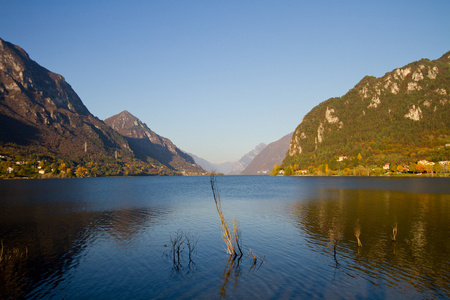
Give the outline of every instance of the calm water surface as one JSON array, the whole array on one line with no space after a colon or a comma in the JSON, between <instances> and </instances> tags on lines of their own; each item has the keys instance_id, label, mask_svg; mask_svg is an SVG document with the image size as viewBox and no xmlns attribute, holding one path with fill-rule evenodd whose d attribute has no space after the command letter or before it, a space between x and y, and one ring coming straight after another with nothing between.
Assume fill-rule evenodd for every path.
<instances>
[{"instance_id":1,"label":"calm water surface","mask_svg":"<svg viewBox=\"0 0 450 300\"><path fill-rule=\"evenodd\" d=\"M229 222L235 217L239 222L244 248L253 250L264 262L255 264L246 253L241 259L229 260L221 240L220 222L213 200L208 177L159 177L0 181L0 298L112 299L189 298L257 298L261 299L382 298L450 298L450 178L347 178L239 176L217 177L224 212ZM185 248L180 258L180 264L174 264L169 253L170 239L181 231L198 241L190 262ZM360 232L360 248L354 232ZM393 230L396 226L398 234L393 242Z\"/></svg>"}]
</instances>

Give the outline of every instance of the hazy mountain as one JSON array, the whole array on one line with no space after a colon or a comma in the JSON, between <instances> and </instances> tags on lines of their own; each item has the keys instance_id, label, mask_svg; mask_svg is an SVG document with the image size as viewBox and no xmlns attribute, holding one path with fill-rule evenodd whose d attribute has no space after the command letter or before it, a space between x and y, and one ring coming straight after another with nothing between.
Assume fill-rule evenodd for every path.
<instances>
[{"instance_id":1,"label":"hazy mountain","mask_svg":"<svg viewBox=\"0 0 450 300\"><path fill-rule=\"evenodd\" d=\"M294 133L289 133L280 139L267 145L248 165L241 173L243 175L261 175L265 174L269 175L275 164L280 165L285 157L287 152L289 148L291 138Z\"/></svg>"},{"instance_id":2,"label":"hazy mountain","mask_svg":"<svg viewBox=\"0 0 450 300\"><path fill-rule=\"evenodd\" d=\"M62 76L49 71L32 60L22 48L0 39L0 151L11 155L36 153L63 156L74 160L95 158L108 156L113 157L116 150L122 155L131 157L132 153L129 149L128 142L120 135L91 114L71 87Z\"/></svg>"},{"instance_id":3,"label":"hazy mountain","mask_svg":"<svg viewBox=\"0 0 450 300\"><path fill-rule=\"evenodd\" d=\"M118 114L106 119L104 122L126 138L136 157L144 161L150 158L155 159L161 163L174 170L182 172L201 172L203 171L201 167L197 165L192 157L174 145L169 139L160 136L153 131L144 123L126 110Z\"/></svg>"},{"instance_id":4,"label":"hazy mountain","mask_svg":"<svg viewBox=\"0 0 450 300\"><path fill-rule=\"evenodd\" d=\"M406 165L420 160L439 161L450 161L450 90L450 51L437 60L422 59L387 73L381 77L366 76L344 96L330 99L313 108L304 118L295 131L291 140L288 153L282 167L293 166L297 169L306 169L310 166L314 168L327 164L323 170L359 166L357 165L380 167L386 163Z\"/></svg>"},{"instance_id":5,"label":"hazy mountain","mask_svg":"<svg viewBox=\"0 0 450 300\"><path fill-rule=\"evenodd\" d=\"M250 163L267 145L263 143L261 143L255 147L256 148L247 153L238 161L230 168L224 173L227 175L236 175L241 173Z\"/></svg>"},{"instance_id":6,"label":"hazy mountain","mask_svg":"<svg viewBox=\"0 0 450 300\"><path fill-rule=\"evenodd\" d=\"M236 161L229 161L216 163L212 163L191 153L189 153L194 159L196 163L197 164L207 171L210 172L224 173L236 163Z\"/></svg>"}]
</instances>

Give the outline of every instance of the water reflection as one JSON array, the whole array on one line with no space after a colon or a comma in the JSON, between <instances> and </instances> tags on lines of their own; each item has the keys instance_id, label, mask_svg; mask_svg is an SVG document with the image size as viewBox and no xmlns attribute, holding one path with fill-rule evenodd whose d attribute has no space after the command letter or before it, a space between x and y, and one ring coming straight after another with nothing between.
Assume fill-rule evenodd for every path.
<instances>
[{"instance_id":1,"label":"water reflection","mask_svg":"<svg viewBox=\"0 0 450 300\"><path fill-rule=\"evenodd\" d=\"M0 298L8 298L41 297L50 292L44 285L54 288L62 281L67 271L76 269L85 255L88 248L101 239L110 238L123 248L128 248L138 241L137 235L153 223L163 212L153 209L126 209L109 212L79 212L67 213L67 207L55 205L51 210L44 209L38 204L25 206L8 206L7 211L3 211L0 220Z\"/></svg>"},{"instance_id":2,"label":"water reflection","mask_svg":"<svg viewBox=\"0 0 450 300\"><path fill-rule=\"evenodd\" d=\"M345 268L346 276L356 277L361 276L368 281L395 287L407 291L411 289L418 291L434 290L438 296L450 293L448 285L442 283L450 281L450 266L448 262L450 251L449 233L450 225L450 198L448 194L413 194L395 191L332 189L324 191L317 197L295 202L291 208L291 215L312 251L319 253L334 261L330 266L337 268Z\"/></svg>"}]
</instances>

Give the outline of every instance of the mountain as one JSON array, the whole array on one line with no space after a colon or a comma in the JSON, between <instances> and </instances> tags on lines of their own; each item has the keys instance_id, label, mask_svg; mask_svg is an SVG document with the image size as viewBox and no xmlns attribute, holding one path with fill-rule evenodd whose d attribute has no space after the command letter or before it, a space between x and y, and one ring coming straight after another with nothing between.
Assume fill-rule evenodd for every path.
<instances>
[{"instance_id":1,"label":"mountain","mask_svg":"<svg viewBox=\"0 0 450 300\"><path fill-rule=\"evenodd\" d=\"M209 172L225 173L227 171L237 162L235 161L229 161L216 163L212 163L191 153L189 153L194 159L195 163L202 167L205 170Z\"/></svg>"},{"instance_id":2,"label":"mountain","mask_svg":"<svg viewBox=\"0 0 450 300\"><path fill-rule=\"evenodd\" d=\"M282 168L292 168L290 172L294 170L317 169L322 172L347 168L366 167L370 171L388 164L404 166L410 164L414 165L420 160L436 161L450 161L450 51L440 58L436 60L423 59L394 70L378 78L370 76L364 77L358 84L342 97L328 99L312 109L297 127L290 142L289 151L283 163Z\"/></svg>"},{"instance_id":3,"label":"mountain","mask_svg":"<svg viewBox=\"0 0 450 300\"><path fill-rule=\"evenodd\" d=\"M20 47L0 39L0 145L3 151L19 153L38 152L53 155L60 155L75 160L89 156L95 157L113 155L114 151L118 150L124 155L131 155L127 141L97 118L92 115L75 92L62 76L49 71L30 59L27 53Z\"/></svg>"},{"instance_id":4,"label":"mountain","mask_svg":"<svg viewBox=\"0 0 450 300\"><path fill-rule=\"evenodd\" d=\"M230 168L224 173L227 175L236 175L241 173L250 163L267 145L263 143L261 143L255 147L256 148L247 153L238 161Z\"/></svg>"},{"instance_id":5,"label":"mountain","mask_svg":"<svg viewBox=\"0 0 450 300\"><path fill-rule=\"evenodd\" d=\"M96 117L92 115L72 88L61 75L52 72L34 62L22 48L0 39L0 177L36 177L44 175L64 177L81 176L136 175L166 175L179 174L174 167L168 167L153 158L148 157L144 160L140 160L131 148L128 140Z\"/></svg>"},{"instance_id":6,"label":"mountain","mask_svg":"<svg viewBox=\"0 0 450 300\"><path fill-rule=\"evenodd\" d=\"M280 139L276 141L271 143L266 147L258 154L255 157L241 173L241 175L258 175L265 174L269 175L275 164L280 165L283 161L289 148L291 137L292 139L293 132L286 135Z\"/></svg>"},{"instance_id":7,"label":"mountain","mask_svg":"<svg viewBox=\"0 0 450 300\"><path fill-rule=\"evenodd\" d=\"M176 147L169 139L160 136L153 131L144 123L126 110L118 114L106 119L104 122L119 133L126 138L136 157L144 161L151 159L155 159L169 168L181 172L204 172L200 166L196 165L194 159L188 154Z\"/></svg>"}]
</instances>

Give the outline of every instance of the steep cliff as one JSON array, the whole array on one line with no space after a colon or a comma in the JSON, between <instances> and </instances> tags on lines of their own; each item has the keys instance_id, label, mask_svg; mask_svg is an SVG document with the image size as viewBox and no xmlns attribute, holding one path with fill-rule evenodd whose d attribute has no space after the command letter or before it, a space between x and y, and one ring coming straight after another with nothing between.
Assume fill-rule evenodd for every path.
<instances>
[{"instance_id":1,"label":"steep cliff","mask_svg":"<svg viewBox=\"0 0 450 300\"><path fill-rule=\"evenodd\" d=\"M124 155L131 155L127 141L98 119L91 114L71 87L62 76L49 71L30 59L27 53L20 47L0 39L0 142L2 146L16 147L19 151L27 147L26 151L33 151L56 154L75 159L91 154L91 156L112 155L115 150L122 151Z\"/></svg>"}]
</instances>

